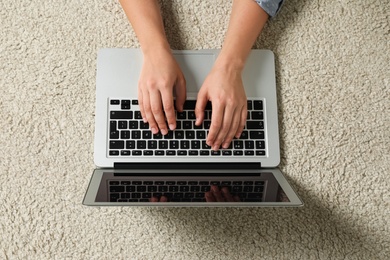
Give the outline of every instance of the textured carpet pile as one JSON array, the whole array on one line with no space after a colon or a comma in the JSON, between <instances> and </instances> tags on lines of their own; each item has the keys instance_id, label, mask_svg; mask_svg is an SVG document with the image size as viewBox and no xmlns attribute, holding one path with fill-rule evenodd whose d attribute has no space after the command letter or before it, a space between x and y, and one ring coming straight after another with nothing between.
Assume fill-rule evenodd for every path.
<instances>
[{"instance_id":1,"label":"textured carpet pile","mask_svg":"<svg viewBox=\"0 0 390 260\"><path fill-rule=\"evenodd\" d=\"M139 47L139 43L118 2L111 0L66 0L49 1L27 0L1 0L0 5L0 185L0 259L390 259L390 191L390 68L390 2L378 0L362 1L291 0L286 2L278 16L269 21L254 47L275 51L278 94L281 149L281 169L305 202L304 208L240 208L108 208L84 207L81 203L93 169L93 149L96 61L97 49L105 47ZM231 1L219 0L161 1L168 39L173 49L197 49L220 48L228 25Z\"/></svg>"}]
</instances>

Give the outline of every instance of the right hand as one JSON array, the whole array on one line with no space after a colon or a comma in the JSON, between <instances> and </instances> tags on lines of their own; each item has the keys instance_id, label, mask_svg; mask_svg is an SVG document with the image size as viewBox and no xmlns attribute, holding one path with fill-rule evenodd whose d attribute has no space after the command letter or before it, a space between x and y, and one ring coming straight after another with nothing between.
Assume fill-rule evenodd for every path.
<instances>
[{"instance_id":1,"label":"right hand","mask_svg":"<svg viewBox=\"0 0 390 260\"><path fill-rule=\"evenodd\" d=\"M163 50L163 51L158 50L158 51L152 53L144 54L144 59L138 86L138 97L140 109L144 122L148 123L153 134L157 134L159 132L164 135L168 133L168 128L173 131L176 127L175 106L174 104L173 95L176 95L176 109L182 112L184 103L186 99L186 84L184 76L179 66L170 51Z\"/></svg>"}]
</instances>

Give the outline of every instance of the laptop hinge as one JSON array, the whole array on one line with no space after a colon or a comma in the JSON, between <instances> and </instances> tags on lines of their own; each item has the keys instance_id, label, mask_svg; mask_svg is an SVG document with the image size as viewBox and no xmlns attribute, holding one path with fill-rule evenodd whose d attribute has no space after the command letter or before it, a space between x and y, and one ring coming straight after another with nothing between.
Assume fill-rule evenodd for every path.
<instances>
[{"instance_id":1,"label":"laptop hinge","mask_svg":"<svg viewBox=\"0 0 390 260\"><path fill-rule=\"evenodd\" d=\"M229 169L236 170L261 169L261 163L114 163L114 168L117 169Z\"/></svg>"}]
</instances>

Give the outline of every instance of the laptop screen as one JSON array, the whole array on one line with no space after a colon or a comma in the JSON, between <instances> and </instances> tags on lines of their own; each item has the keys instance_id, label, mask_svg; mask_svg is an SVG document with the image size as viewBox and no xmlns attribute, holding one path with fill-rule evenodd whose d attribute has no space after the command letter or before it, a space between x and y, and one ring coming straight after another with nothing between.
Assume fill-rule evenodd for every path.
<instances>
[{"instance_id":1,"label":"laptop screen","mask_svg":"<svg viewBox=\"0 0 390 260\"><path fill-rule=\"evenodd\" d=\"M112 205L130 204L166 203L174 204L179 203L200 203L231 202L235 203L290 202L290 200L283 189L279 184L272 172L251 173L233 172L195 171L188 173L179 171L158 173L154 172L125 172L127 171L114 172L111 170L107 170L102 173L96 195L95 202L108 203Z\"/></svg>"}]
</instances>

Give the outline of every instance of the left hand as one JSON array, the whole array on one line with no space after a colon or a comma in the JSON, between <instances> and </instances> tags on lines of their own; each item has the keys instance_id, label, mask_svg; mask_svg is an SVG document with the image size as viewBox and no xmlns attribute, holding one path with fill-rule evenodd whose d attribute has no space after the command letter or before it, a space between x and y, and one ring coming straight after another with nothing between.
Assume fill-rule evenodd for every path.
<instances>
[{"instance_id":1,"label":"left hand","mask_svg":"<svg viewBox=\"0 0 390 260\"><path fill-rule=\"evenodd\" d=\"M228 69L220 66L215 66L205 80L198 94L195 111L196 117L196 125L200 125L204 118L204 110L208 101L211 101L212 105L212 113L210 129L206 141L207 145L211 146L212 150L218 150L222 144L222 148L228 148L231 142L234 137L239 138L244 128L247 116L247 101L241 75L241 70Z\"/></svg>"}]
</instances>

